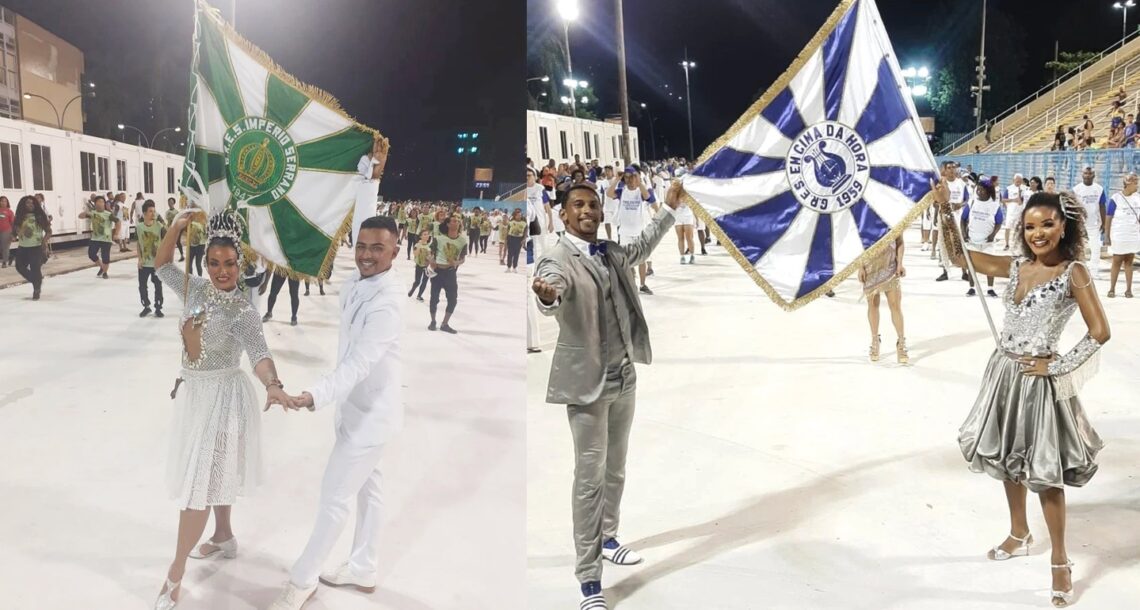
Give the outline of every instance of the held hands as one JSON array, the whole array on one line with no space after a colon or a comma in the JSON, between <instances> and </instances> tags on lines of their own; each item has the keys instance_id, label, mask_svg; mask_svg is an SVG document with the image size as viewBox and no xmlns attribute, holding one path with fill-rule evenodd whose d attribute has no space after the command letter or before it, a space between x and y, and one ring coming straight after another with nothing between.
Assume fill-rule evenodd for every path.
<instances>
[{"instance_id":1,"label":"held hands","mask_svg":"<svg viewBox=\"0 0 1140 610\"><path fill-rule=\"evenodd\" d=\"M315 410L313 398L308 392L304 392L299 396L295 397L287 394L280 388L276 386L272 386L267 391L267 402L264 410L268 411L274 404L282 406L284 411L298 410L305 408L311 411Z\"/></svg>"},{"instance_id":2,"label":"held hands","mask_svg":"<svg viewBox=\"0 0 1140 610\"><path fill-rule=\"evenodd\" d=\"M532 284L532 289L541 302L547 306L552 305L557 297L557 291L555 287L549 284L540 278L536 277Z\"/></svg>"},{"instance_id":3,"label":"held hands","mask_svg":"<svg viewBox=\"0 0 1140 610\"><path fill-rule=\"evenodd\" d=\"M1023 365L1022 374L1029 376L1048 376L1048 366L1054 360L1054 356L1050 355L1051 356L1039 357L1026 356L1018 359L1018 362Z\"/></svg>"}]
</instances>

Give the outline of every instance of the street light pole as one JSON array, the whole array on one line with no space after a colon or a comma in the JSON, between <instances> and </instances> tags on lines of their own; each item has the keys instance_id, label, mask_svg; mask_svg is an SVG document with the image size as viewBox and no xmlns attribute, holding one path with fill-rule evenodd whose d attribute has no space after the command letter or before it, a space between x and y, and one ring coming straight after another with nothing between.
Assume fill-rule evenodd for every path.
<instances>
[{"instance_id":1,"label":"street light pole","mask_svg":"<svg viewBox=\"0 0 1140 610\"><path fill-rule=\"evenodd\" d=\"M48 98L37 94L29 93L24 93L23 98L27 100L34 98L40 99L46 102L53 110L57 119L57 124L60 129L62 129L62 123L61 116L58 110Z\"/></svg>"},{"instance_id":2,"label":"street light pole","mask_svg":"<svg viewBox=\"0 0 1140 610\"><path fill-rule=\"evenodd\" d=\"M166 132L171 131L175 133L179 133L181 131L181 127L168 128L170 127L159 130L150 140L153 144L157 144L158 138Z\"/></svg>"},{"instance_id":3,"label":"street light pole","mask_svg":"<svg viewBox=\"0 0 1140 610\"><path fill-rule=\"evenodd\" d=\"M1113 7L1117 9L1122 9L1123 13L1122 36L1122 45L1127 36L1127 14L1130 7L1136 6L1134 0L1128 0L1125 2L1114 2Z\"/></svg>"},{"instance_id":4,"label":"street light pole","mask_svg":"<svg viewBox=\"0 0 1140 610\"><path fill-rule=\"evenodd\" d=\"M690 68L696 68L695 62L689 62L687 54L687 46L685 52L685 59L682 63L685 72L686 92L686 97L688 120L688 124L690 151L689 162L695 161L695 156L693 140L691 106L691 98L689 72Z\"/></svg>"},{"instance_id":5,"label":"street light pole","mask_svg":"<svg viewBox=\"0 0 1140 610\"><path fill-rule=\"evenodd\" d=\"M150 142L147 138L146 134L139 129L129 125L121 124L116 125L120 131L124 131L126 129L130 129L138 133L141 137L147 148L151 148Z\"/></svg>"}]
</instances>

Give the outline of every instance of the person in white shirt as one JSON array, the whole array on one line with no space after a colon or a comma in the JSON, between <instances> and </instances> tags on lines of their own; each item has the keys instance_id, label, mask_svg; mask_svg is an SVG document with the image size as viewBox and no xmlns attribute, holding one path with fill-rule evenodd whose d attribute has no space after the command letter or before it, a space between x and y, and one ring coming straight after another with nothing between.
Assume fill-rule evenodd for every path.
<instances>
[{"instance_id":1,"label":"person in white shirt","mask_svg":"<svg viewBox=\"0 0 1140 610\"><path fill-rule=\"evenodd\" d=\"M613 166L608 165L603 168L603 178L597 182L600 196L603 198L603 210L605 221L604 225L606 233L606 239L613 240L612 219L616 219L618 211L619 203L616 199L609 197L607 193L611 185L615 183L615 178Z\"/></svg>"},{"instance_id":2,"label":"person in white shirt","mask_svg":"<svg viewBox=\"0 0 1140 610\"><path fill-rule=\"evenodd\" d=\"M369 154L362 156L358 162L357 174L361 182L358 191L352 229L347 237L347 243L351 247L354 239L363 221L373 216L373 209L376 204L376 197L378 193L378 186L383 172L386 159L386 141L377 137Z\"/></svg>"},{"instance_id":3,"label":"person in white shirt","mask_svg":"<svg viewBox=\"0 0 1140 610\"><path fill-rule=\"evenodd\" d=\"M1073 187L1073 192L1086 211L1085 226L1088 238L1088 246L1090 254L1089 269L1094 279L1098 276L1101 262L1102 241L1102 229L1106 227L1107 207L1107 200L1105 189L1095 181L1095 170L1090 166L1084 166L1082 173L1082 182Z\"/></svg>"},{"instance_id":4,"label":"person in white shirt","mask_svg":"<svg viewBox=\"0 0 1140 610\"><path fill-rule=\"evenodd\" d=\"M402 320L402 289L391 267L400 252L398 227L392 217L375 216L362 221L355 247L357 273L343 286L340 301L341 317L337 365L298 396L290 397L288 408L313 410L335 404L336 412L335 426L336 440L321 483L320 501L316 523L304 551L291 570L290 579L269 610L298 610L314 595L318 582L333 587L351 587L367 593L375 592L379 552L377 540L381 523L381 472L378 466L383 448L403 426L402 381L399 342ZM321 573L322 566L346 525L353 504L357 509L355 533L348 561L332 572Z\"/></svg>"},{"instance_id":5,"label":"person in white shirt","mask_svg":"<svg viewBox=\"0 0 1140 610\"><path fill-rule=\"evenodd\" d=\"M537 176L533 169L527 168L527 174L526 187L524 191L527 202L527 215L528 229L527 248L536 260L545 252L545 231L552 227L552 222L540 223L540 229L539 234L531 235L530 226L548 213L550 198L548 193L543 185L537 183Z\"/></svg>"},{"instance_id":6,"label":"person in white shirt","mask_svg":"<svg viewBox=\"0 0 1140 610\"><path fill-rule=\"evenodd\" d=\"M1113 195L1107 207L1107 222L1106 226L1107 244L1112 255L1109 298L1115 297L1115 290L1120 270L1124 268L1126 285L1125 298L1132 298L1133 264L1136 252L1140 252L1140 193L1137 193L1138 183L1137 173L1129 173L1124 178L1122 191Z\"/></svg>"},{"instance_id":7,"label":"person in white shirt","mask_svg":"<svg viewBox=\"0 0 1140 610\"><path fill-rule=\"evenodd\" d=\"M981 178L976 188L976 197L963 207L962 218L962 233L966 238L965 248L974 251L993 254L993 242L1003 223L1004 215L1002 205L996 198L996 193L992 180ZM993 289L995 277L987 275L987 296L994 297L998 296ZM970 287L966 296L976 296L972 277L969 277Z\"/></svg>"},{"instance_id":8,"label":"person in white shirt","mask_svg":"<svg viewBox=\"0 0 1140 610\"><path fill-rule=\"evenodd\" d=\"M1002 198L1002 202L1005 206L1005 214L1004 239L1005 243L1004 250L1010 250L1010 235L1015 225L1020 219L1022 210L1031 193L1029 187L1025 184L1022 174L1018 173L1013 176L1013 184L1007 187L1005 197Z\"/></svg>"},{"instance_id":9,"label":"person in white shirt","mask_svg":"<svg viewBox=\"0 0 1140 610\"><path fill-rule=\"evenodd\" d=\"M625 167L623 176L611 184L605 196L618 200L619 204L616 220L619 243L627 243L637 238L646 227L646 204L652 205L655 214L657 210L655 193L642 182L638 169L634 166ZM639 291L652 296L653 292L646 286L647 268L645 261L637 265L640 284Z\"/></svg>"},{"instance_id":10,"label":"person in white shirt","mask_svg":"<svg viewBox=\"0 0 1140 610\"><path fill-rule=\"evenodd\" d=\"M950 204L952 211L958 211L970 203L970 196L969 187L966 181L958 176L958 163L951 161L944 161L940 170L942 177L947 180L950 193ZM934 281L948 281L948 270L951 262L945 246L945 237L938 243L939 264L944 272ZM968 272L964 269L961 278L965 281L970 281ZM953 231L953 227L942 227L942 231Z\"/></svg>"}]
</instances>

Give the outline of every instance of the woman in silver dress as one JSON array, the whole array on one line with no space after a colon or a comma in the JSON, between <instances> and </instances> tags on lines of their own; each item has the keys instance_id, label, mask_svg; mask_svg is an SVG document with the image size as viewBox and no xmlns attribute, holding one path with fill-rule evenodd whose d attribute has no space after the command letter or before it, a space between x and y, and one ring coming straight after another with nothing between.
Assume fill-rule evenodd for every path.
<instances>
[{"instance_id":1,"label":"woman in silver dress","mask_svg":"<svg viewBox=\"0 0 1140 610\"><path fill-rule=\"evenodd\" d=\"M1086 266L1081 261L1087 241L1083 223L1084 209L1071 193L1052 194L1035 193L1027 203L1018 226L1019 257L1004 256L968 251L977 273L1010 278L1004 296L1005 314L999 347L990 358L978 397L959 433L960 448L972 471L985 473L1003 482L1011 520L1010 536L989 551L988 559L1000 561L1028 554L1032 539L1026 518L1026 490L1038 493L1052 544L1052 605L1062 607L1072 603L1072 570L1065 543L1065 485L1084 486L1098 470L1095 458L1103 443L1090 424L1076 395L1081 384L1095 372L1099 348L1110 338L1109 325ZM1067 322L1079 308L1088 332L1068 353L1058 354L1058 341ZM950 199L944 182L935 188L935 199L942 205ZM952 249L958 265L966 264L959 243ZM957 238L954 231L946 231L945 238Z\"/></svg>"},{"instance_id":2,"label":"woman in silver dress","mask_svg":"<svg viewBox=\"0 0 1140 610\"><path fill-rule=\"evenodd\" d=\"M185 308L179 320L183 346L182 371L171 397L177 396L168 462L167 486L181 509L176 552L165 583L155 604L156 610L168 610L177 606L186 562L205 529L212 506L215 517L215 532L211 540L197 549L194 557L207 557L219 553L228 558L236 557L237 549L230 522L232 503L257 485L260 468L260 426L255 391L247 375L238 368L241 353L245 351L255 374L267 391L266 409L271 404L288 404L263 335L261 320L239 287L242 267L240 218L225 212L209 219L206 253L209 279L186 274L172 263L176 242L191 221L191 214L203 215L199 209L177 217L160 246L154 263L160 279L184 300Z\"/></svg>"}]
</instances>

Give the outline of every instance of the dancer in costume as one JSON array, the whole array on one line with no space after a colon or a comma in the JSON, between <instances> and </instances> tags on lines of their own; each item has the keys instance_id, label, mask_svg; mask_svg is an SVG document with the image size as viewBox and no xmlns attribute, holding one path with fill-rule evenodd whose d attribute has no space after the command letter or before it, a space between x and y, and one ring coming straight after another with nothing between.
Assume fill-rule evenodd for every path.
<instances>
[{"instance_id":1,"label":"dancer in costume","mask_svg":"<svg viewBox=\"0 0 1140 610\"><path fill-rule=\"evenodd\" d=\"M644 261L668 231L683 192L678 180L667 194L666 207L635 237L622 244L598 239L598 231L604 220L603 205L593 184L571 186L562 213L567 232L538 263L532 287L542 314L555 316L560 326L548 384L547 403L566 405L576 454L572 501L577 578L581 587L580 610L605 610L606 604L601 585L602 558L620 565L639 563L641 558L617 539L620 504L624 487L626 455L635 406L636 378L634 363L650 363L651 355L647 326L629 269Z\"/></svg>"},{"instance_id":2,"label":"dancer in costume","mask_svg":"<svg viewBox=\"0 0 1140 610\"><path fill-rule=\"evenodd\" d=\"M379 462L384 445L393 438L403 425L399 336L403 326L400 299L402 288L391 268L400 251L396 222L388 217L372 217L362 222L355 249L358 272L342 287L340 303L341 316L337 365L304 392L290 399L289 407L314 409L334 405L337 411L335 422L336 441L322 479L319 509L313 530L305 549L291 570L289 582L269 610L299 610L315 592L318 582L334 587L351 587L363 592L375 592L379 552L377 539L381 523L381 474ZM355 533L348 561L330 573L321 574L322 565L336 543L354 506L357 510Z\"/></svg>"},{"instance_id":3,"label":"dancer in costume","mask_svg":"<svg viewBox=\"0 0 1140 610\"><path fill-rule=\"evenodd\" d=\"M158 276L186 303L178 324L183 343L182 372L172 395L176 401L167 472L167 486L180 509L176 551L154 609L167 610L175 607L181 595L181 582L187 560L203 533L212 507L215 517L215 533L208 542L200 546L193 556L205 558L219 553L228 558L236 557L237 547L230 522L232 504L256 486L260 472L260 424L254 387L238 364L243 350L267 394L266 405L288 403L266 343L259 318L238 286L244 264L240 246L242 232L240 216L226 212L209 219L207 255L209 279L187 275L172 263L176 241L191 222L189 213L177 218L162 242L155 259Z\"/></svg>"},{"instance_id":4,"label":"dancer in costume","mask_svg":"<svg viewBox=\"0 0 1140 610\"><path fill-rule=\"evenodd\" d=\"M972 471L985 473L1003 482L1011 520L1009 536L987 554L991 560L1006 560L1016 556L1028 556L1032 540L1026 516L1026 490L1038 493L1051 539L1052 604L1066 607L1072 600L1071 565L1065 544L1065 485L1084 486L1097 471L1096 456L1103 444L1090 424L1076 395L1083 380L1095 371L1098 350L1110 338L1109 325L1094 288L1089 270L1081 261L1087 240L1084 230L1084 208L1072 193L1053 194L1037 193L1027 203L1018 226L1020 256L1013 257L966 251L978 273L1010 278L1003 297L1005 313L999 348L990 357L976 402L959 431L959 446ZM1068 353L1058 354L1058 342L1066 323L1079 308L1088 332ZM935 199L941 206L951 200L945 179L934 190ZM960 244L948 244L957 264L966 264ZM956 236L953 231L946 231L947 241Z\"/></svg>"},{"instance_id":5,"label":"dancer in costume","mask_svg":"<svg viewBox=\"0 0 1140 610\"><path fill-rule=\"evenodd\" d=\"M493 227L489 215L484 214L479 222L479 252L485 254L487 249L488 241L492 233Z\"/></svg>"},{"instance_id":6,"label":"dancer in costume","mask_svg":"<svg viewBox=\"0 0 1140 610\"><path fill-rule=\"evenodd\" d=\"M1113 195L1106 209L1106 219L1105 232L1108 237L1107 243L1112 257L1110 272L1110 288L1107 296L1114 299L1116 286L1122 266L1125 274L1125 298L1132 298L1133 263L1136 253L1140 251L1140 193L1137 193L1138 182L1136 173L1129 173L1123 179L1123 190Z\"/></svg>"},{"instance_id":7,"label":"dancer in costume","mask_svg":"<svg viewBox=\"0 0 1140 610\"><path fill-rule=\"evenodd\" d=\"M880 305L880 295L885 293L893 324L897 334L896 353L897 362L901 364L909 364L909 358L906 345L903 313L901 307L901 278L905 277L906 271L903 264L905 247L904 239L900 235L891 247L886 248L878 257L866 264L861 266L858 272L859 281L863 283L868 305L868 317L872 339L870 350L870 361L878 361L880 357L879 313Z\"/></svg>"},{"instance_id":8,"label":"dancer in costume","mask_svg":"<svg viewBox=\"0 0 1140 610\"><path fill-rule=\"evenodd\" d=\"M291 317L290 326L297 326L298 322L297 318L297 314L299 306L299 294L300 280L289 278L281 272L278 272L273 274L267 305L266 313L262 316L262 322L269 322L272 318L272 313L278 296L282 288L287 282L289 291L291 312Z\"/></svg>"},{"instance_id":9,"label":"dancer in costume","mask_svg":"<svg viewBox=\"0 0 1140 610\"><path fill-rule=\"evenodd\" d=\"M43 278L41 269L46 256L46 246L51 236L51 224L45 211L32 196L24 196L19 200L13 222L18 242L14 262L17 272L32 285L33 291L32 300L40 300Z\"/></svg>"},{"instance_id":10,"label":"dancer in costume","mask_svg":"<svg viewBox=\"0 0 1140 610\"><path fill-rule=\"evenodd\" d=\"M145 317L152 312L147 283L148 279L153 283L155 295L154 303L154 313L156 318L163 318L163 285L155 271L155 260L159 245L166 233L166 229L156 218L154 201L146 200L141 207L142 220L136 227L139 253L138 260L138 288L141 302L143 308L138 317Z\"/></svg>"},{"instance_id":11,"label":"dancer in costume","mask_svg":"<svg viewBox=\"0 0 1140 610\"><path fill-rule=\"evenodd\" d=\"M110 250L114 235L120 230L120 222L113 213L106 208L106 200L102 197L95 197L95 211L84 211L79 214L79 219L91 219L91 236L89 241L88 256L91 261L98 264L98 272L96 277L108 278L107 272L110 260Z\"/></svg>"},{"instance_id":12,"label":"dancer in costume","mask_svg":"<svg viewBox=\"0 0 1140 610\"><path fill-rule=\"evenodd\" d=\"M431 279L431 290L429 304L431 320L428 330L436 331L436 316L441 290L445 293L447 301L444 318L438 329L451 334L457 334L456 330L449 325L449 321L456 308L458 293L457 270L465 262L467 251L467 239L460 231L462 223L454 216L443 220L440 226L440 233L434 236L432 244L432 255L429 259L429 266L436 273Z\"/></svg>"},{"instance_id":13,"label":"dancer in costume","mask_svg":"<svg viewBox=\"0 0 1140 610\"><path fill-rule=\"evenodd\" d=\"M429 229L421 232L414 250L415 272L413 285L408 292L408 297L410 297L419 289L415 299L421 302L424 300L422 295L429 284L428 268L432 253L432 243Z\"/></svg>"}]
</instances>

